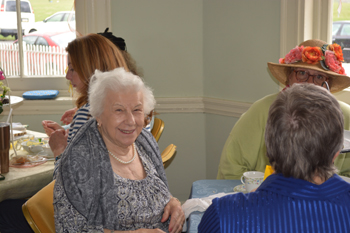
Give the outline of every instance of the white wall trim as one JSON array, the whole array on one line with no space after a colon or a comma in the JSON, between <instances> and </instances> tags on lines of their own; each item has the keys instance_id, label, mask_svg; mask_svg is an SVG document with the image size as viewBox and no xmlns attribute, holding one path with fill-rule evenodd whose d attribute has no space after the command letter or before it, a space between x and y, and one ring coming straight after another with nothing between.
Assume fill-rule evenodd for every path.
<instances>
[{"instance_id":1,"label":"white wall trim","mask_svg":"<svg viewBox=\"0 0 350 233\"><path fill-rule=\"evenodd\" d=\"M235 117L239 118L243 113L247 111L252 104L250 103L240 102L231 100L227 100L205 97L192 97L180 98L173 97L175 98L156 98L157 104L155 110L159 113L207 113L224 116ZM13 106L13 115L62 115L67 110L74 107L74 101L66 90L61 90L59 95L56 99L50 100L25 100L18 104ZM349 104L350 95L350 91L345 90L335 94L336 98ZM1 115L6 115L10 112L8 107L4 107L4 111ZM20 96L22 92L15 92L11 95Z\"/></svg>"},{"instance_id":2,"label":"white wall trim","mask_svg":"<svg viewBox=\"0 0 350 233\"><path fill-rule=\"evenodd\" d=\"M235 117L239 117L252 105L249 103L237 102L235 101L218 99L205 97L189 97L187 98L156 98L157 103L155 111L159 113L209 113L219 115ZM74 101L69 95L67 91L60 91L60 95L54 100L25 100L18 104L13 106L13 115L56 115L54 114L62 115L67 110L74 107ZM3 115L7 115L9 112L9 108L4 107ZM21 93L12 93L16 96L21 96Z\"/></svg>"}]
</instances>

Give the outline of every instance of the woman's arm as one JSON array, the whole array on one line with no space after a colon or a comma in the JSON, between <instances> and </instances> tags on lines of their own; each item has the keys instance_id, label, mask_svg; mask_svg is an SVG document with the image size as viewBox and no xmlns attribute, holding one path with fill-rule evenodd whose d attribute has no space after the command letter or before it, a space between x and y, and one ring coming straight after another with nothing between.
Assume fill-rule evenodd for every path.
<instances>
[{"instance_id":1,"label":"woman's arm","mask_svg":"<svg viewBox=\"0 0 350 233\"><path fill-rule=\"evenodd\" d=\"M100 233L104 232L103 227L101 226L94 226L88 225L87 219L77 211L67 198L62 182L62 178L58 171L56 182L54 188L54 202L53 200L54 212L55 226L56 232L89 232Z\"/></svg>"},{"instance_id":2,"label":"woman's arm","mask_svg":"<svg viewBox=\"0 0 350 233\"><path fill-rule=\"evenodd\" d=\"M78 108L75 107L75 108L65 111L65 112L62 116L60 120L65 124L70 124L72 121L75 114L78 109Z\"/></svg>"}]
</instances>

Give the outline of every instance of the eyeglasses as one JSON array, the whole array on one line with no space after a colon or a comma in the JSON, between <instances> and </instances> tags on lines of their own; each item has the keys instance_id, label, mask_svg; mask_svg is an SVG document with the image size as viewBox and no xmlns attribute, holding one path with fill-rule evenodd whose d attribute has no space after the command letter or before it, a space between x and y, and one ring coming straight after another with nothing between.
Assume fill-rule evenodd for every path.
<instances>
[{"instance_id":1,"label":"eyeglasses","mask_svg":"<svg viewBox=\"0 0 350 233\"><path fill-rule=\"evenodd\" d=\"M322 86L322 84L326 81L328 81L328 77L324 75L320 74L312 75L307 71L303 70L292 70L294 71L296 75L296 79L300 82L307 82L310 76L311 78L312 76L314 84Z\"/></svg>"}]
</instances>

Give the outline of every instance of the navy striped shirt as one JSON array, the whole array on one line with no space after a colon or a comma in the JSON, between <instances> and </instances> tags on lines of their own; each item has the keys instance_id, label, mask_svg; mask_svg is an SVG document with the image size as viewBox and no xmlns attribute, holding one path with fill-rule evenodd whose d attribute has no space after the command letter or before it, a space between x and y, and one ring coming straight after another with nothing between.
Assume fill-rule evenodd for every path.
<instances>
[{"instance_id":1,"label":"navy striped shirt","mask_svg":"<svg viewBox=\"0 0 350 233\"><path fill-rule=\"evenodd\" d=\"M68 145L76 133L80 128L83 125L91 118L91 116L89 112L90 108L90 104L88 103L87 103L77 110L77 111L74 116L71 124L70 125L68 137L67 141L68 143Z\"/></svg>"}]
</instances>

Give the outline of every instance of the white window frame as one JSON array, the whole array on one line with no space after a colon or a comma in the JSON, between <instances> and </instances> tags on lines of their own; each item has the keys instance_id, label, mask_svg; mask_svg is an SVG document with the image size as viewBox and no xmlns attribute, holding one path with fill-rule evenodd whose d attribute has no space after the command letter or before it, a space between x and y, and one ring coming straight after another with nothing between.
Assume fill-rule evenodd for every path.
<instances>
[{"instance_id":1,"label":"white window frame","mask_svg":"<svg viewBox=\"0 0 350 233\"><path fill-rule=\"evenodd\" d=\"M76 29L81 35L85 35L89 33L95 33L104 31L106 27L111 27L110 0L75 0L76 8ZM67 89L66 81L64 76L60 77L24 77L22 73L19 77L9 77L10 86L13 91L24 91L36 89Z\"/></svg>"},{"instance_id":2,"label":"white window frame","mask_svg":"<svg viewBox=\"0 0 350 233\"><path fill-rule=\"evenodd\" d=\"M74 105L73 101L68 91L67 81L64 76L60 77L23 77L23 75L16 77L9 77L8 82L11 89L11 95L20 96L26 91L33 90L45 90L52 89L59 90L59 97L53 100L37 101L30 101L25 100L21 103L14 106L14 113L18 115L34 115L57 114L61 114ZM85 35L91 33L103 32L107 26L111 29L111 14L110 8L111 4L110 0L75 0L76 16L76 29L81 35ZM6 107L3 114L7 115L9 111Z\"/></svg>"}]
</instances>

